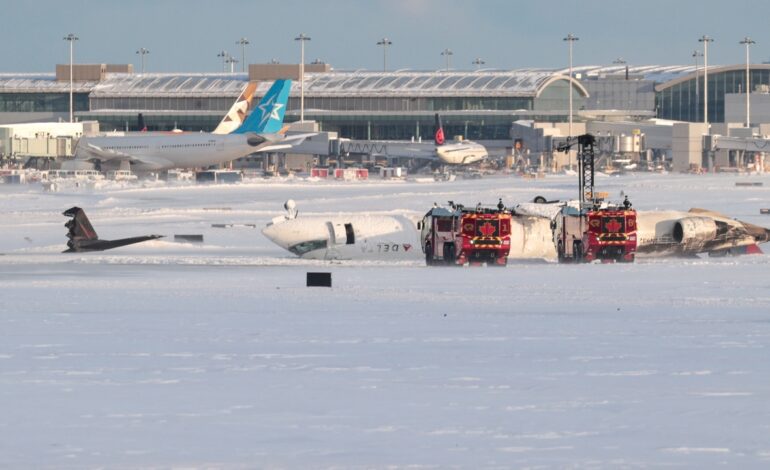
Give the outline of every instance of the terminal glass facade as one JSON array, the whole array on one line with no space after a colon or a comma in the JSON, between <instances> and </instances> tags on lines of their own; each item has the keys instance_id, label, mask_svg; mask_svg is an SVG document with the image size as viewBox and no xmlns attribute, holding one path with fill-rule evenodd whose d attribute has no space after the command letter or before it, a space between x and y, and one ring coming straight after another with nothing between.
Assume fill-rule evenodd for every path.
<instances>
[{"instance_id":1,"label":"terminal glass facade","mask_svg":"<svg viewBox=\"0 0 770 470\"><path fill-rule=\"evenodd\" d=\"M176 129L186 131L197 132L202 131L209 132L215 129L224 116L217 113L207 115L201 114L184 114L170 112L164 113L143 114L143 118L148 131L171 131ZM138 124L138 112L132 110L123 113L119 112L102 112L97 115L91 115L79 116L85 119L98 119L101 131L135 131L140 130Z\"/></svg>"},{"instance_id":2,"label":"terminal glass facade","mask_svg":"<svg viewBox=\"0 0 770 470\"><path fill-rule=\"evenodd\" d=\"M69 112L69 93L0 93L0 112L18 113L41 112ZM88 93L73 93L73 106L75 111L89 111Z\"/></svg>"},{"instance_id":3,"label":"terminal glass facade","mask_svg":"<svg viewBox=\"0 0 770 470\"><path fill-rule=\"evenodd\" d=\"M212 97L178 96L138 96L134 97L106 96L92 97L90 101L90 109L95 111L102 110L150 110L205 111L226 111L230 108L237 97L237 94L233 96Z\"/></svg>"},{"instance_id":4,"label":"terminal glass facade","mask_svg":"<svg viewBox=\"0 0 770 470\"><path fill-rule=\"evenodd\" d=\"M656 94L656 105L658 118L694 122L699 122L703 121L704 78L702 69L698 75L697 85L695 78L675 84L660 91ZM745 93L745 69L737 69L708 74L708 122L724 122L725 114L725 93ZM755 90L759 87L770 85L770 69L752 69L750 72L751 88Z\"/></svg>"},{"instance_id":5,"label":"terminal glass facade","mask_svg":"<svg viewBox=\"0 0 770 470\"><path fill-rule=\"evenodd\" d=\"M340 114L324 114L320 112L305 111L306 118L318 121L322 130L336 132L342 137L361 140L432 140L435 132L435 122L433 116L410 117L406 116L384 116L372 115L348 116ZM442 121L446 138L451 139L458 135L471 140L506 140L510 138L511 123L518 118L509 114L502 113L495 115L473 115L463 116L442 114Z\"/></svg>"},{"instance_id":6,"label":"terminal glass facade","mask_svg":"<svg viewBox=\"0 0 770 470\"><path fill-rule=\"evenodd\" d=\"M356 96L322 97L312 97L305 96L305 110L312 109L332 111L362 111L387 112L478 110L513 110L518 109L533 110L533 99L526 97L378 97ZM291 99L289 109L299 109L299 100Z\"/></svg>"}]
</instances>

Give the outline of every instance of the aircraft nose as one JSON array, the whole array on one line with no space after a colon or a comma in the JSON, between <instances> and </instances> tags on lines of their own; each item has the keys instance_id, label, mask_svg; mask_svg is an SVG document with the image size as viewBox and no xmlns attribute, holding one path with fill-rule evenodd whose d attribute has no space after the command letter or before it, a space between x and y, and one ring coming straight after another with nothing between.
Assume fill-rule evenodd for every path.
<instances>
[{"instance_id":1,"label":"aircraft nose","mask_svg":"<svg viewBox=\"0 0 770 470\"><path fill-rule=\"evenodd\" d=\"M288 227L286 222L282 223L274 223L261 230L264 236L277 245L287 250L291 241L291 229Z\"/></svg>"}]
</instances>

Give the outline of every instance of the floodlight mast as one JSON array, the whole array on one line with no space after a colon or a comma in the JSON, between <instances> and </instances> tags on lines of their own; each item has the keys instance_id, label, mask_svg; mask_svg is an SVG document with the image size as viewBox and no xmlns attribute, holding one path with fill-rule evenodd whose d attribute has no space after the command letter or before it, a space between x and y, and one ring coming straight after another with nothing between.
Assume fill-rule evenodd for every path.
<instances>
[{"instance_id":1,"label":"floodlight mast","mask_svg":"<svg viewBox=\"0 0 770 470\"><path fill-rule=\"evenodd\" d=\"M745 45L746 53L746 82L745 86L746 102L746 128L750 127L750 68L749 49L750 45L757 43L747 36L739 43Z\"/></svg>"},{"instance_id":2,"label":"floodlight mast","mask_svg":"<svg viewBox=\"0 0 770 470\"><path fill-rule=\"evenodd\" d=\"M70 51L70 60L69 73L70 77L69 100L69 120L71 123L74 122L74 102L73 98L74 84L74 77L73 73L74 61L74 42L80 39L74 34L70 33L62 39L69 41Z\"/></svg>"},{"instance_id":3,"label":"floodlight mast","mask_svg":"<svg viewBox=\"0 0 770 470\"><path fill-rule=\"evenodd\" d=\"M376 43L378 46L382 46L383 50L383 72L387 72L387 50L388 46L392 45L392 41L387 38L388 37L383 37L381 40Z\"/></svg>"},{"instance_id":4,"label":"floodlight mast","mask_svg":"<svg viewBox=\"0 0 770 470\"><path fill-rule=\"evenodd\" d=\"M295 36L295 41L299 41L301 46L301 54L299 71L300 87L300 122L304 122L304 60L305 62L304 56L305 42L311 40L311 38L303 33L300 33L296 38Z\"/></svg>"},{"instance_id":5,"label":"floodlight mast","mask_svg":"<svg viewBox=\"0 0 770 470\"><path fill-rule=\"evenodd\" d=\"M709 43L715 40L707 35L703 35L698 41L703 43L704 51L703 50L704 64L704 113L703 122L708 125L709 120L708 113L708 46ZM708 133L708 126L707 131Z\"/></svg>"}]
</instances>

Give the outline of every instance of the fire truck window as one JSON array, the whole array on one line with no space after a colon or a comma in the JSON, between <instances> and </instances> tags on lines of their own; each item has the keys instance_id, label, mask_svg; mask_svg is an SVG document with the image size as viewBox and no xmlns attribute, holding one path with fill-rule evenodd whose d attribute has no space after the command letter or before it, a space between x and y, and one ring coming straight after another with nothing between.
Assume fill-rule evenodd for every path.
<instances>
[{"instance_id":1,"label":"fire truck window","mask_svg":"<svg viewBox=\"0 0 770 470\"><path fill-rule=\"evenodd\" d=\"M355 236L353 228L351 223L346 223L345 225L346 237L346 244L351 245L355 243Z\"/></svg>"},{"instance_id":2,"label":"fire truck window","mask_svg":"<svg viewBox=\"0 0 770 470\"><path fill-rule=\"evenodd\" d=\"M446 218L442 218L437 220L437 230L443 232L447 232L451 231L452 227L452 223L451 219Z\"/></svg>"}]
</instances>

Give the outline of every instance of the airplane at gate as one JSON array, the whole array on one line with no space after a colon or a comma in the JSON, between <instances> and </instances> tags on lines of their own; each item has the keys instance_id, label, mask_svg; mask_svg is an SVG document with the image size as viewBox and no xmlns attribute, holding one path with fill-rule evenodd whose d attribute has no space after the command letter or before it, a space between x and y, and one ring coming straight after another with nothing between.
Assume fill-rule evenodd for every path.
<instances>
[{"instance_id":1,"label":"airplane at gate","mask_svg":"<svg viewBox=\"0 0 770 470\"><path fill-rule=\"evenodd\" d=\"M81 137L75 152L75 163L99 161L102 170L128 169L126 165L134 172L165 170L175 168L190 168L203 167L228 162L256 152L274 151L291 148L313 134L301 134L286 136L279 133L283 126L283 120L292 80L277 80L250 114L238 127L234 128L248 106L248 99L240 99L213 133L184 133L174 134L152 133L137 133L121 136Z\"/></svg>"},{"instance_id":2,"label":"airplane at gate","mask_svg":"<svg viewBox=\"0 0 770 470\"><path fill-rule=\"evenodd\" d=\"M436 146L436 154L440 161L447 165L467 165L478 162L488 157L488 153L486 149L483 145L470 141L458 141L451 143L446 143L443 127L441 121L440 115L436 112L435 117L436 129L434 137L434 142Z\"/></svg>"}]
</instances>

